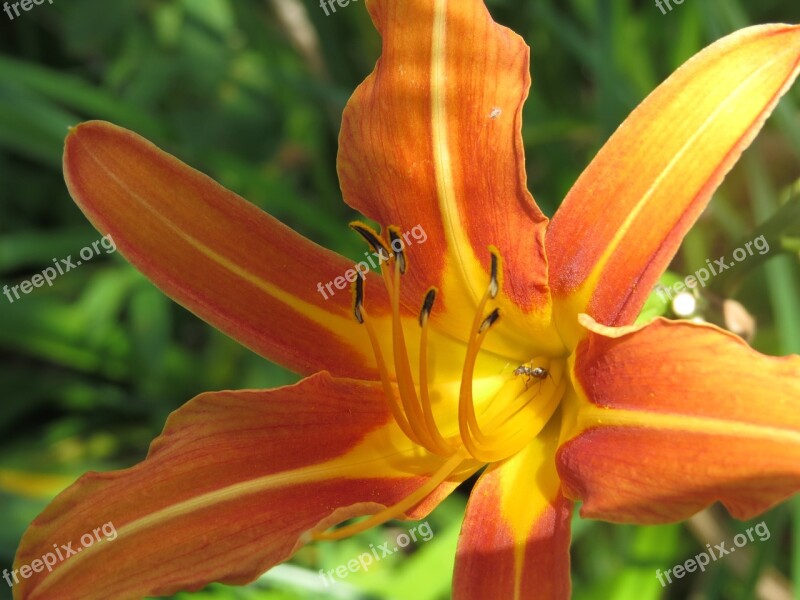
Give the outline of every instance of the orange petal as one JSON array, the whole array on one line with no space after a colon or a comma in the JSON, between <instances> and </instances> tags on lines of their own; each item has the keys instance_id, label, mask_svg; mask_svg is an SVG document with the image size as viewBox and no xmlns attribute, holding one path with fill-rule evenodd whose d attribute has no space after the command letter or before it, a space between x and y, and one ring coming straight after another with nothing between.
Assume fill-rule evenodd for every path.
<instances>
[{"instance_id":1,"label":"orange petal","mask_svg":"<svg viewBox=\"0 0 800 600\"><path fill-rule=\"evenodd\" d=\"M18 570L54 550L53 544L72 544L73 550L81 547L81 537L110 522L109 535L78 554L56 562L52 572L34 573L14 587L18 600L85 600L168 595L181 590L196 590L213 580L242 585L293 554L307 539L306 533L354 516L373 513L395 503L423 484L443 460L417 451L396 429L377 385L336 379L322 373L293 386L270 391L220 392L200 395L171 416L163 435L154 442L147 460L132 468L107 474L89 473L59 496L34 522L21 541L14 568ZM419 519L458 484L449 480L410 512Z\"/></svg>"},{"instance_id":2,"label":"orange petal","mask_svg":"<svg viewBox=\"0 0 800 600\"><path fill-rule=\"evenodd\" d=\"M570 596L570 522L572 503L563 496L553 460L557 441L554 427L550 427L525 450L505 462L491 466L478 482L470 497L458 547L454 580L454 596L455 600L536 598L540 600L567 600Z\"/></svg>"},{"instance_id":3,"label":"orange petal","mask_svg":"<svg viewBox=\"0 0 800 600\"><path fill-rule=\"evenodd\" d=\"M558 465L567 496L584 502L581 513L591 518L639 523L659 523L683 519L715 501L721 501L736 518L752 518L800 489L800 356L776 358L757 353L735 336L711 326L658 320L642 328L609 329L582 319L593 331L576 349L574 375L580 388L568 434L574 437L559 450Z\"/></svg>"},{"instance_id":4,"label":"orange petal","mask_svg":"<svg viewBox=\"0 0 800 600\"><path fill-rule=\"evenodd\" d=\"M551 223L546 239L554 296L561 298L557 310L561 327L573 338L577 336L575 316L585 311L604 324L618 326L632 323L653 287L676 252L684 235L702 212L716 188L750 142L797 75L800 61L800 27L765 25L744 29L720 40L691 59L662 84L624 122L577 181Z\"/></svg>"},{"instance_id":5,"label":"orange petal","mask_svg":"<svg viewBox=\"0 0 800 600\"><path fill-rule=\"evenodd\" d=\"M324 369L339 375L366 377L372 373L372 359L364 332L360 330L352 314L350 289L337 290L325 300L317 288L350 270L353 264L305 239L254 206L130 131L102 122L89 122L72 129L66 141L64 172L71 195L94 225L105 234L110 234L123 255L171 297L208 322L259 353L304 374ZM379 312L380 295L370 299L373 312Z\"/></svg>"},{"instance_id":6,"label":"orange petal","mask_svg":"<svg viewBox=\"0 0 800 600\"><path fill-rule=\"evenodd\" d=\"M436 285L449 317L461 327L452 333L463 337L463 324L472 318L452 319L452 312L472 300L471 311L486 290L490 265L489 246L495 246L503 258L504 272L501 299L505 297L504 319L549 321L549 292L547 288L543 238L546 220L527 190L521 134L521 110L530 85L528 48L519 36L493 22L482 0L370 0L367 7L383 39L383 53L372 75L357 89L344 112L338 166L344 197L351 206L384 225L396 224L405 232L419 225L427 235L426 242L409 245L411 268L403 283L417 311L429 286Z\"/></svg>"}]
</instances>

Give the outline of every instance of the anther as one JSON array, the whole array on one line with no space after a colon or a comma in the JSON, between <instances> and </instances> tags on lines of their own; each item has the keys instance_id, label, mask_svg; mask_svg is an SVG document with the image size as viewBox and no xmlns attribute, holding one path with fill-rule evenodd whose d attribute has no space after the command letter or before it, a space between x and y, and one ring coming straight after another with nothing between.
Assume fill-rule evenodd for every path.
<instances>
[{"instance_id":1,"label":"anther","mask_svg":"<svg viewBox=\"0 0 800 600\"><path fill-rule=\"evenodd\" d=\"M354 291L354 307L353 311L355 317L360 324L364 323L362 311L364 295L364 279L363 274L360 273L355 282Z\"/></svg>"},{"instance_id":2,"label":"anther","mask_svg":"<svg viewBox=\"0 0 800 600\"><path fill-rule=\"evenodd\" d=\"M430 288L426 294L420 314L419 319L419 323L421 327L426 323L431 312L435 301L437 292L436 288Z\"/></svg>"},{"instance_id":3,"label":"anther","mask_svg":"<svg viewBox=\"0 0 800 600\"><path fill-rule=\"evenodd\" d=\"M491 262L489 293L491 299L495 299L499 291L498 274L499 269L498 264L499 261L498 254L490 248Z\"/></svg>"},{"instance_id":4,"label":"anther","mask_svg":"<svg viewBox=\"0 0 800 600\"><path fill-rule=\"evenodd\" d=\"M367 243L371 246L376 253L380 255L381 260L388 260L391 255L389 249L374 230L368 226L358 221L350 222L350 228L363 237Z\"/></svg>"},{"instance_id":5,"label":"anther","mask_svg":"<svg viewBox=\"0 0 800 600\"><path fill-rule=\"evenodd\" d=\"M400 274L405 274L407 266L403 242L398 228L391 226L388 229L391 248L400 270ZM394 243L399 240L399 251Z\"/></svg>"},{"instance_id":6,"label":"anther","mask_svg":"<svg viewBox=\"0 0 800 600\"><path fill-rule=\"evenodd\" d=\"M479 335L483 333L492 326L498 321L500 317L500 313L499 308L495 308L484 320L480 326L478 333Z\"/></svg>"},{"instance_id":7,"label":"anther","mask_svg":"<svg viewBox=\"0 0 800 600\"><path fill-rule=\"evenodd\" d=\"M428 319L435 301L437 290L431 287L426 294L420 314L419 321L421 329L419 359L419 382L420 404L422 409L425 428L430 437L432 451L443 456L450 456L453 451L453 447L441 434L434 418L429 389L428 364Z\"/></svg>"}]
</instances>

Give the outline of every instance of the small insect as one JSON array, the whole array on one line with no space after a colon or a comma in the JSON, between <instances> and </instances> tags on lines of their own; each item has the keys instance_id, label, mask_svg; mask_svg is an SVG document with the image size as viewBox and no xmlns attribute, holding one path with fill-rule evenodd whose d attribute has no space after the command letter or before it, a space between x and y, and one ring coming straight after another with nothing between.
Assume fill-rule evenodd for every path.
<instances>
[{"instance_id":1,"label":"small insect","mask_svg":"<svg viewBox=\"0 0 800 600\"><path fill-rule=\"evenodd\" d=\"M531 362L527 365L521 365L513 371L513 374L518 376L522 375L526 376L526 384L532 379L536 379L540 381L546 379L550 374L548 370L542 367L533 367Z\"/></svg>"}]
</instances>

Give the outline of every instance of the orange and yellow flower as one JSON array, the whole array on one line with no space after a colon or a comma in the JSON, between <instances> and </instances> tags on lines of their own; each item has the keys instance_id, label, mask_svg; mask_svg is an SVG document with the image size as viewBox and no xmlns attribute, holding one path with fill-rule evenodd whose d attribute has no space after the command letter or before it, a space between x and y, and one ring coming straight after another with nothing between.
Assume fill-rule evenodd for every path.
<instances>
[{"instance_id":1,"label":"orange and yellow flower","mask_svg":"<svg viewBox=\"0 0 800 600\"><path fill-rule=\"evenodd\" d=\"M421 518L467 477L486 467L471 494L456 557L454 598L568 598L570 518L575 500L589 518L655 524L682 519L718 500L736 517L752 517L800 489L800 357L761 356L736 337L715 327L660 319L643 326L631 326L650 292L714 191L799 72L800 28L778 24L748 28L716 42L681 67L631 114L582 175L550 222L527 191L520 129L522 105L530 83L528 49L518 36L493 22L481 0L368 0L367 7L383 39L383 54L372 75L356 90L343 115L338 166L344 200L382 228L352 223L374 252L391 257L380 272L355 281L353 295L319 296L316 284L348 271L349 261L314 244L132 132L101 122L86 122L69 132L63 166L71 195L96 227L112 237L125 257L179 303L253 350L308 377L296 385L268 391L230 391L202 394L174 413L144 462L121 472L86 475L64 492L35 520L21 543L15 569L43 555L55 542L73 539L105 522L114 522L119 537L21 581L14 596L25 600L130 598L198 589L210 581L245 584L310 541L337 539L393 518ZM394 238L419 224L428 233L427 243L401 249ZM367 519L331 531L333 525L360 515ZM730 377L747 364L748 377Z\"/></svg>"}]
</instances>

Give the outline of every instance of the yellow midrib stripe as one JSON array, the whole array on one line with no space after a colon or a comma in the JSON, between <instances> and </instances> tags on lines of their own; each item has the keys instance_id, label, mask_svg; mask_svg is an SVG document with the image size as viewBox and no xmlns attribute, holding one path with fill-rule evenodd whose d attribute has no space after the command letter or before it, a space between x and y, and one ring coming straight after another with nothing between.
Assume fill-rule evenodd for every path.
<instances>
[{"instance_id":1,"label":"yellow midrib stripe","mask_svg":"<svg viewBox=\"0 0 800 600\"><path fill-rule=\"evenodd\" d=\"M476 263L474 256L463 256L473 248L465 234L460 222L458 207L454 193L455 189L449 145L446 85L447 72L446 67L447 43L447 0L435 0L432 35L430 81L431 86L432 132L433 157L438 201L448 244L448 253L454 258L465 289L471 293L473 303L477 306L482 295L474 286L475 277L471 277L467 271L467 262L472 264Z\"/></svg>"},{"instance_id":2,"label":"yellow midrib stripe","mask_svg":"<svg viewBox=\"0 0 800 600\"><path fill-rule=\"evenodd\" d=\"M662 184L696 141L714 122L721 113L750 85L751 81L760 75L762 71L772 66L778 59L774 58L763 65L742 81L735 88L700 125L668 163L630 212L604 251L583 287L587 289L595 289L604 270L606 265L632 227L633 223Z\"/></svg>"},{"instance_id":3,"label":"yellow midrib stripe","mask_svg":"<svg viewBox=\"0 0 800 600\"><path fill-rule=\"evenodd\" d=\"M363 347L350 342L354 326L349 320L329 312L322 311L316 306L306 302L240 267L234 262L224 257L178 227L163 215L123 181L92 152L87 152L88 156L113 180L127 193L168 229L209 259L255 287L326 330L332 331L339 337L342 344L347 344L363 356L364 360L371 360L371 356L367 356Z\"/></svg>"},{"instance_id":4,"label":"yellow midrib stripe","mask_svg":"<svg viewBox=\"0 0 800 600\"><path fill-rule=\"evenodd\" d=\"M368 468L356 475L360 478L375 478L386 477L385 464L394 456L404 455L403 451L398 451L388 456L381 456L357 462L345 462L340 458L312 467L307 467L266 475L250 481L235 484L185 500L147 515L117 529L117 539L127 535L133 535L143 530L201 509L261 492L285 487L295 484L316 482L352 474L354 467L365 465L381 465L372 473ZM32 593L38 593L51 587L66 575L80 563L101 550L104 546L96 544L86 548L79 554L68 558L34 589ZM410 479L419 475L409 474Z\"/></svg>"},{"instance_id":5,"label":"yellow midrib stripe","mask_svg":"<svg viewBox=\"0 0 800 600\"><path fill-rule=\"evenodd\" d=\"M800 445L800 432L771 426L727 420L720 418L691 416L669 413L644 412L622 409L615 409L593 406L580 409L577 425L578 434L595 427L612 427L641 428L671 431L677 431L753 439L766 439Z\"/></svg>"}]
</instances>

